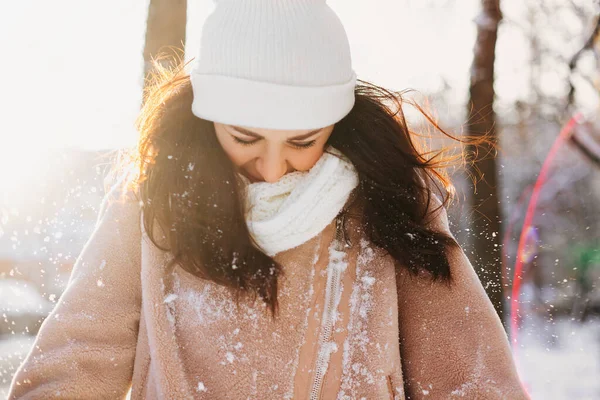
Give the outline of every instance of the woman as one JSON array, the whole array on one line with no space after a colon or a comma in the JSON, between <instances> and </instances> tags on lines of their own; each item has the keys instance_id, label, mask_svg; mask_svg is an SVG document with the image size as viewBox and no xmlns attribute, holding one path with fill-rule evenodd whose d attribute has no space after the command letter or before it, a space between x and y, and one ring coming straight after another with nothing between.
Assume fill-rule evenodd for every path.
<instances>
[{"instance_id":1,"label":"woman","mask_svg":"<svg viewBox=\"0 0 600 400\"><path fill-rule=\"evenodd\" d=\"M468 259L450 233L443 205L432 192L434 181L451 187L443 170L445 160L421 151L403 119L400 96L373 85L356 84L347 38L339 19L323 0L263 1L221 0L204 26L201 53L191 74L160 69L148 93L138 123L141 136L132 169L112 186L105 198L95 230L75 264L67 290L41 328L33 349L14 376L9 398L123 398L131 388L132 399L393 399L446 398L524 399L503 328Z\"/></svg>"}]
</instances>

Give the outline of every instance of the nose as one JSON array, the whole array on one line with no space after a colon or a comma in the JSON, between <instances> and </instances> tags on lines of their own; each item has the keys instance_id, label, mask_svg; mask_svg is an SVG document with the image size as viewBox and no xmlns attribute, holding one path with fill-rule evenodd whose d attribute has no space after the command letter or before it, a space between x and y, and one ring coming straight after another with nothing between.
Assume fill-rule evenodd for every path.
<instances>
[{"instance_id":1,"label":"nose","mask_svg":"<svg viewBox=\"0 0 600 400\"><path fill-rule=\"evenodd\" d=\"M272 150L263 156L258 159L256 165L257 170L261 175L264 181L271 183L277 182L282 176L286 174L287 170L287 163L281 152Z\"/></svg>"}]
</instances>

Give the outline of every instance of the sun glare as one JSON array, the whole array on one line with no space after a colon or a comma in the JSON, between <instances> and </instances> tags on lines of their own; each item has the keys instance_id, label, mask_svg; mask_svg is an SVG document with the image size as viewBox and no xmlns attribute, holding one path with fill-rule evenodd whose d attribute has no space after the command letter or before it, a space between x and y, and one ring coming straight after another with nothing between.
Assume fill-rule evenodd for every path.
<instances>
[{"instance_id":1,"label":"sun glare","mask_svg":"<svg viewBox=\"0 0 600 400\"><path fill-rule=\"evenodd\" d=\"M15 191L26 192L28 183L35 179L36 177L44 167L43 162L45 155L41 150L32 150L25 147L9 146L0 150L0 192L9 194Z\"/></svg>"}]
</instances>

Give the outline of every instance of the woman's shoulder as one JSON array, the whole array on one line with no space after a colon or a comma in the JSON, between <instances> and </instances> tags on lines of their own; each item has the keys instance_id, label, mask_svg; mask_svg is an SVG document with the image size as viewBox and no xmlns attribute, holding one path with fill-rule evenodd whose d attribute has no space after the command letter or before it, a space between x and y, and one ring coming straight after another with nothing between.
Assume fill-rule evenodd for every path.
<instances>
[{"instance_id":1,"label":"woman's shoulder","mask_svg":"<svg viewBox=\"0 0 600 400\"><path fill-rule=\"evenodd\" d=\"M102 182L105 195L102 198L100 215L104 209L115 204L125 207L130 207L133 205L141 206L138 186L134 176L134 167L132 165L126 168L118 170L112 170L104 177Z\"/></svg>"},{"instance_id":2,"label":"woman's shoulder","mask_svg":"<svg viewBox=\"0 0 600 400\"><path fill-rule=\"evenodd\" d=\"M126 240L130 243L140 237L141 227L142 209L137 190L130 179L131 178L130 171L125 171L119 174L109 174L103 180L104 194L100 203L97 215L94 232L95 235L110 235L116 237L120 237L120 240Z\"/></svg>"},{"instance_id":3,"label":"woman's shoulder","mask_svg":"<svg viewBox=\"0 0 600 400\"><path fill-rule=\"evenodd\" d=\"M430 192L427 206L427 210L425 220L425 225L429 228L438 232L442 232L449 235L453 236L450 230L449 222L448 217L446 206L442 201L439 196L432 192Z\"/></svg>"}]
</instances>

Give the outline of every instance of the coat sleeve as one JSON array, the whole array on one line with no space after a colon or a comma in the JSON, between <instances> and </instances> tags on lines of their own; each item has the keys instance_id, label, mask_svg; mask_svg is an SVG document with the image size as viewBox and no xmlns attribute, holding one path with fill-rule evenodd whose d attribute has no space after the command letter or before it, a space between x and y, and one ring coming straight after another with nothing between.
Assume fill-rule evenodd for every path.
<instances>
[{"instance_id":1,"label":"coat sleeve","mask_svg":"<svg viewBox=\"0 0 600 400\"><path fill-rule=\"evenodd\" d=\"M32 348L17 370L11 382L8 399L101 399L124 399L131 385L141 307L140 270L140 254L141 244L139 203L130 191L121 197L121 185L117 183L104 195L94 230L75 262L66 288L55 307L41 326Z\"/></svg>"},{"instance_id":2,"label":"coat sleeve","mask_svg":"<svg viewBox=\"0 0 600 400\"><path fill-rule=\"evenodd\" d=\"M428 278L411 276L405 268L397 268L399 335L406 399L446 399L455 398L482 399L509 399L513 400L528 399L521 386L505 331L497 314L469 260L462 249L458 248L451 251L449 255L451 273L455 279L451 286L437 282L431 282ZM441 207L431 225L434 229L450 234L446 211Z\"/></svg>"}]
</instances>

